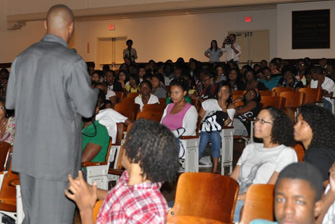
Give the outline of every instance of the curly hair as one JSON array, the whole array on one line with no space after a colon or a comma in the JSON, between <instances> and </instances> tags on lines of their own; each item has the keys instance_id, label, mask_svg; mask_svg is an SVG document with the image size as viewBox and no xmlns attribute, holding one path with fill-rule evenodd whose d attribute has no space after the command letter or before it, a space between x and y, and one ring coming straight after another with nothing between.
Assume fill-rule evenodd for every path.
<instances>
[{"instance_id":1,"label":"curly hair","mask_svg":"<svg viewBox=\"0 0 335 224\"><path fill-rule=\"evenodd\" d=\"M272 131L271 135L272 137L271 139L272 143L281 144L285 145L286 146L293 146L295 145L294 134L294 129L293 124L288 116L285 112L280 109L269 106L270 107L265 107L264 110L268 110L273 120Z\"/></svg>"},{"instance_id":2,"label":"curly hair","mask_svg":"<svg viewBox=\"0 0 335 224\"><path fill-rule=\"evenodd\" d=\"M138 163L142 170L142 176L153 182L161 182L166 181L170 182L175 180L179 166L178 154L179 154L178 142L176 138L170 130L157 122L143 119L140 119L135 122L127 135L125 144L123 145L127 156L132 163Z\"/></svg>"},{"instance_id":3,"label":"curly hair","mask_svg":"<svg viewBox=\"0 0 335 224\"><path fill-rule=\"evenodd\" d=\"M304 120L308 123L311 128L313 133L313 137L309 146L316 146L320 147L321 146L332 149L335 148L335 118L333 114L325 108L311 104L306 104L301 106L299 114L301 114Z\"/></svg>"}]
</instances>

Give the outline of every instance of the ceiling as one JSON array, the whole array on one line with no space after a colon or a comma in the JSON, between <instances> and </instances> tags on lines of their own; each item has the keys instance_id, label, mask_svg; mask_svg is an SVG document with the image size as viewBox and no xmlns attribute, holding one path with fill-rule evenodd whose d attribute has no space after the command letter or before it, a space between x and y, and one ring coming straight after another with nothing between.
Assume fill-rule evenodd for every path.
<instances>
[{"instance_id":1,"label":"ceiling","mask_svg":"<svg viewBox=\"0 0 335 224\"><path fill-rule=\"evenodd\" d=\"M311 2L316 2L311 0L236 0L182 0L170 1L166 0L161 2L141 4L137 2L131 4L118 6L110 6L95 8L89 8L73 10L77 21L105 20L114 19L120 19L144 17L179 15L220 12L237 11L262 10L263 9L272 9L276 8L277 4ZM44 20L46 16L46 12L41 12L39 13L33 13L10 15L7 16L7 22L12 23Z\"/></svg>"}]
</instances>

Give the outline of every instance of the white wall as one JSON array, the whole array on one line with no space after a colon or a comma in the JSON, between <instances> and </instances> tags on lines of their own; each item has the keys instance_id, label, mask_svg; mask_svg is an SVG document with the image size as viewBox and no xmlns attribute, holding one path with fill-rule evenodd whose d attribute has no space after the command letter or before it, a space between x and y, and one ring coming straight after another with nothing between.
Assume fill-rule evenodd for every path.
<instances>
[{"instance_id":1,"label":"white wall","mask_svg":"<svg viewBox=\"0 0 335 224\"><path fill-rule=\"evenodd\" d=\"M134 46L137 50L139 55L138 62L146 62L151 59L158 61L170 59L175 60L179 57L184 57L187 61L191 56L202 61L209 60L203 56L203 52L208 48L211 40L216 39L220 45L230 29L234 31L257 30L270 30L270 57L276 56L276 9L272 10L250 11L190 15L126 19L106 21L77 22L74 37L71 46L77 49L80 55L87 61L93 61L97 62L97 37L109 37L126 36L134 40ZM7 31L2 29L0 33L0 51L6 54L0 53L0 63L12 62L16 55L31 44L41 39L45 32L43 26L43 22L29 22L21 30L13 31ZM244 21L245 16L252 16L252 23L246 23ZM115 30L109 32L108 27L111 24L115 24ZM87 43L90 43L90 53L87 53Z\"/></svg>"},{"instance_id":2,"label":"white wall","mask_svg":"<svg viewBox=\"0 0 335 224\"><path fill-rule=\"evenodd\" d=\"M308 3L288 4L277 5L277 50L278 56L284 58L289 59L309 57L312 58L320 58L324 57L329 58L335 58L335 35L334 37L335 29L334 24L335 15L334 17L335 9L335 1L322 1L318 2ZM312 10L314 9L330 9L330 42L330 49L310 49L302 50L292 49L292 11L308 10Z\"/></svg>"},{"instance_id":3,"label":"white wall","mask_svg":"<svg viewBox=\"0 0 335 224\"><path fill-rule=\"evenodd\" d=\"M230 30L238 31L239 30L270 30L270 39L271 57L276 56L276 10L266 10L262 11L239 12L223 13L201 14L195 15L173 16L136 19L129 19L109 21L81 22L77 24L75 46L80 54L88 61L96 61L97 55L97 37L111 37L126 36L134 40L134 47L137 49L139 57L137 61L141 62L145 62L151 59L164 61L168 59L176 60L179 57L183 57L187 60L192 57L202 61L207 61L208 59L204 57L203 53L209 46L210 41L215 38L221 46L224 38ZM253 21L250 23L244 23L245 16L252 16ZM115 24L115 30L109 32L108 25ZM90 53L87 53L87 45L88 41L90 46Z\"/></svg>"}]
</instances>

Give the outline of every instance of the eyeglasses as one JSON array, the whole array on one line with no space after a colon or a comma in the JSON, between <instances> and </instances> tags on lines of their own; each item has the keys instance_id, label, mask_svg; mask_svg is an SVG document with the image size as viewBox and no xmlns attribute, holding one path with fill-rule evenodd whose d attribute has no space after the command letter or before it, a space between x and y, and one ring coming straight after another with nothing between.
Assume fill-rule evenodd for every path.
<instances>
[{"instance_id":1,"label":"eyeglasses","mask_svg":"<svg viewBox=\"0 0 335 224\"><path fill-rule=\"evenodd\" d=\"M259 122L263 125L264 124L274 124L271 122L267 121L263 119L259 119L257 118L256 117L255 122Z\"/></svg>"}]
</instances>

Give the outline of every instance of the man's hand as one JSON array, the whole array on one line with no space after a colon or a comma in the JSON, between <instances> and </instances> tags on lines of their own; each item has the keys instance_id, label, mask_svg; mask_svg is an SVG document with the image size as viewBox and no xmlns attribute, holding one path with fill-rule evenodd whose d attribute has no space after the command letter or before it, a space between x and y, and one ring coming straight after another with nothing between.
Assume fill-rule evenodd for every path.
<instances>
[{"instance_id":1,"label":"man's hand","mask_svg":"<svg viewBox=\"0 0 335 224\"><path fill-rule=\"evenodd\" d=\"M93 211L94 206L97 200L97 187L95 182L92 186L88 185L84 179L81 171L79 171L77 179L73 179L71 175L69 175L69 185L68 189L65 190L65 195L76 203L80 211L80 212L87 211Z\"/></svg>"}]
</instances>

